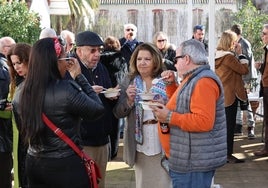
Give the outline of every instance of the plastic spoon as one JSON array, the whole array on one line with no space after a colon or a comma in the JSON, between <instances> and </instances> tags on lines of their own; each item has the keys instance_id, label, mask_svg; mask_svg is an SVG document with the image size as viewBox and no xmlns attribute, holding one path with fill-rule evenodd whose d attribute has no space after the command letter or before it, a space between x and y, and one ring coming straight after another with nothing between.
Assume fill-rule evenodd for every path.
<instances>
[{"instance_id":1,"label":"plastic spoon","mask_svg":"<svg viewBox=\"0 0 268 188\"><path fill-rule=\"evenodd\" d=\"M102 89L106 91L109 89L103 87Z\"/></svg>"},{"instance_id":2,"label":"plastic spoon","mask_svg":"<svg viewBox=\"0 0 268 188\"><path fill-rule=\"evenodd\" d=\"M154 85L158 83L159 81L167 78L168 77L162 77L160 78L156 78L152 80L152 84Z\"/></svg>"}]
</instances>

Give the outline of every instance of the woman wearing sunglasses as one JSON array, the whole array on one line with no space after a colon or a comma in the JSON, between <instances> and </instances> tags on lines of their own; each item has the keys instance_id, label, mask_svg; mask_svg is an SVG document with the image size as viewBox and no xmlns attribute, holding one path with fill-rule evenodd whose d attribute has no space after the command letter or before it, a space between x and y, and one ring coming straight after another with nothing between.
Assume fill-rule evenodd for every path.
<instances>
[{"instance_id":1,"label":"woman wearing sunglasses","mask_svg":"<svg viewBox=\"0 0 268 188\"><path fill-rule=\"evenodd\" d=\"M161 31L160 31L156 33L155 34L153 38L153 42L160 51L163 59L163 61L166 67L166 69L170 70L177 71L174 65L174 61L173 63L174 58L176 55L175 47L171 44L169 43L167 34Z\"/></svg>"},{"instance_id":2,"label":"woman wearing sunglasses","mask_svg":"<svg viewBox=\"0 0 268 188\"><path fill-rule=\"evenodd\" d=\"M99 98L85 78L81 73L80 65L73 57L73 64L66 61L66 53L63 46L57 38L44 38L36 42L33 46L29 60L28 71L20 96L19 103L14 102L13 106L17 109L21 119L21 126L19 130L23 138L24 143L29 145L26 157L26 175L28 179L28 188L41 187L90 187L90 183L88 175L82 159L43 122L42 117L43 113L75 143L78 147L82 148L79 133L81 119L87 119L94 120L101 117L104 111L104 108ZM68 70L73 80L64 79L65 75Z\"/></svg>"}]
</instances>

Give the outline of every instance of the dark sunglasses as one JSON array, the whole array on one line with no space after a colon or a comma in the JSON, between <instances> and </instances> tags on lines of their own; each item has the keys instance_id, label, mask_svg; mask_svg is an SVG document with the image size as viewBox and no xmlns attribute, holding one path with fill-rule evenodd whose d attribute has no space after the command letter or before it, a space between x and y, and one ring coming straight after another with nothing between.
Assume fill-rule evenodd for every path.
<instances>
[{"instance_id":1,"label":"dark sunglasses","mask_svg":"<svg viewBox=\"0 0 268 188\"><path fill-rule=\"evenodd\" d=\"M126 29L126 31L134 31L134 29Z\"/></svg>"},{"instance_id":2,"label":"dark sunglasses","mask_svg":"<svg viewBox=\"0 0 268 188\"><path fill-rule=\"evenodd\" d=\"M94 49L89 49L90 53L93 54L97 52L98 51L100 53L104 52L103 51L103 49L101 48L92 48Z\"/></svg>"},{"instance_id":3,"label":"dark sunglasses","mask_svg":"<svg viewBox=\"0 0 268 188\"><path fill-rule=\"evenodd\" d=\"M178 56L174 57L173 61L176 65L178 59L183 58L187 55L180 55L182 56Z\"/></svg>"},{"instance_id":4,"label":"dark sunglasses","mask_svg":"<svg viewBox=\"0 0 268 188\"><path fill-rule=\"evenodd\" d=\"M96 53L98 51L100 53L104 52L103 51L103 48L94 48L86 47L86 50L90 52L92 54Z\"/></svg>"},{"instance_id":5,"label":"dark sunglasses","mask_svg":"<svg viewBox=\"0 0 268 188\"><path fill-rule=\"evenodd\" d=\"M158 43L163 42L168 41L165 39L161 39L163 40L157 40L157 42L160 42Z\"/></svg>"}]
</instances>

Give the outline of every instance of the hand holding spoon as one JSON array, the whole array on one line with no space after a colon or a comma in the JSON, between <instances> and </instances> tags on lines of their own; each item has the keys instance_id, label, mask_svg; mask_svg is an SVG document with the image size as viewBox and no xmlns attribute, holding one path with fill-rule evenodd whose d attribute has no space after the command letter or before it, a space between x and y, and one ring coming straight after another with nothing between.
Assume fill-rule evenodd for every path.
<instances>
[{"instance_id":1,"label":"hand holding spoon","mask_svg":"<svg viewBox=\"0 0 268 188\"><path fill-rule=\"evenodd\" d=\"M161 80L168 78L169 77L164 76L166 77L156 78L155 77L152 81L152 84L155 85L156 84Z\"/></svg>"}]
</instances>

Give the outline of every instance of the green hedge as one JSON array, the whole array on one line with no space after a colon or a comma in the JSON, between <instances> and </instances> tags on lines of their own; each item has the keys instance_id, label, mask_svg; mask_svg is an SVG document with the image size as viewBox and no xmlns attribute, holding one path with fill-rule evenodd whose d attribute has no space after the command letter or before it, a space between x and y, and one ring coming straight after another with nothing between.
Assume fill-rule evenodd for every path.
<instances>
[{"instance_id":1,"label":"green hedge","mask_svg":"<svg viewBox=\"0 0 268 188\"><path fill-rule=\"evenodd\" d=\"M40 26L40 21L37 14L33 13L30 13L26 3L22 2L15 2L11 3L5 3L0 5L0 37L6 36L10 36L11 37L17 42L23 42L27 43L32 44L38 39L41 29Z\"/></svg>"}]
</instances>

